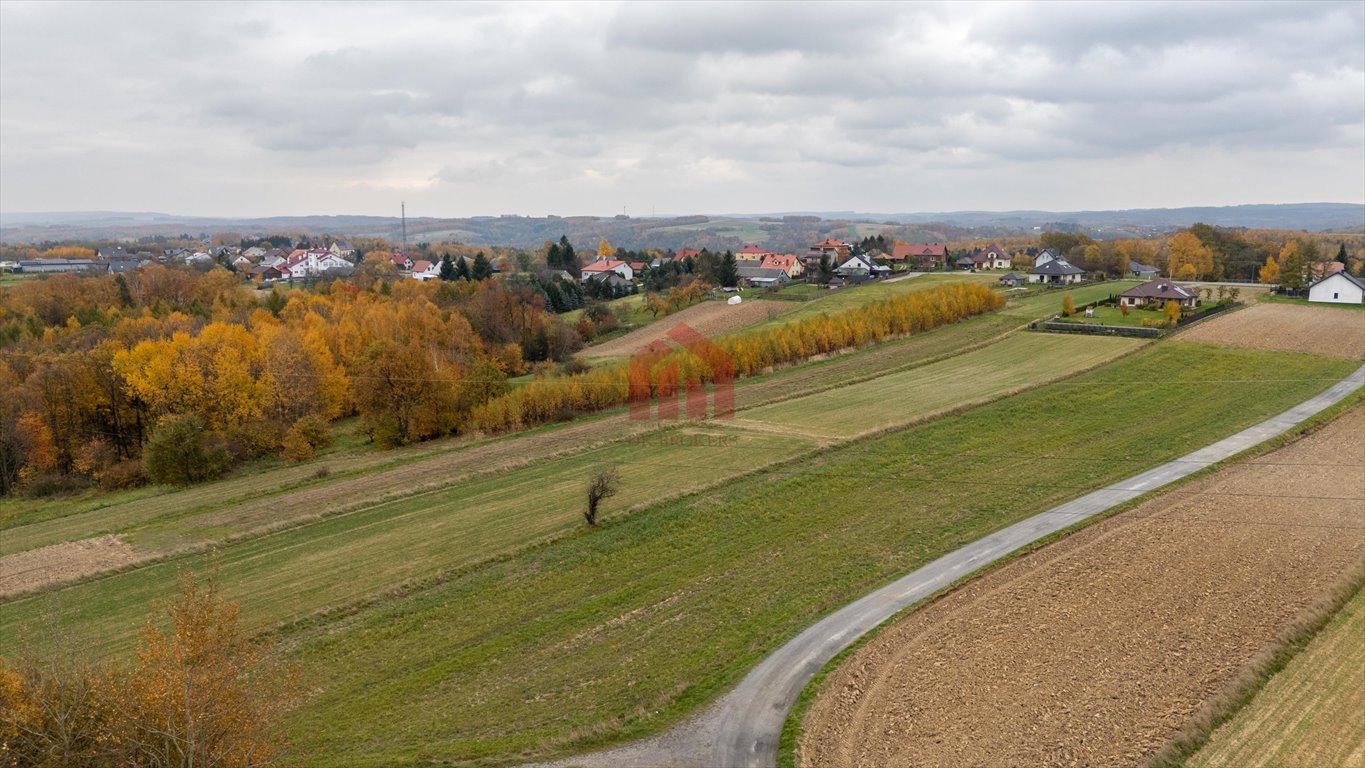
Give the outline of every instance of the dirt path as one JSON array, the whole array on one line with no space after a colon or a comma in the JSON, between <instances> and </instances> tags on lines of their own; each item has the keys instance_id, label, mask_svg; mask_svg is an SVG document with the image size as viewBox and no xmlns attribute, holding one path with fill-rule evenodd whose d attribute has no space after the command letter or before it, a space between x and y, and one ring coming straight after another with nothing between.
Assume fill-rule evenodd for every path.
<instances>
[{"instance_id":1,"label":"dirt path","mask_svg":"<svg viewBox=\"0 0 1365 768\"><path fill-rule=\"evenodd\" d=\"M668 332L678 324L685 324L703 336L709 338L728 333L775 318L800 306L800 302L784 301L764 301L751 299L736 305L730 305L723 301L706 301L659 319L645 327L615 339L583 349L578 353L580 357L627 357L655 341L666 339Z\"/></svg>"},{"instance_id":2,"label":"dirt path","mask_svg":"<svg viewBox=\"0 0 1365 768\"><path fill-rule=\"evenodd\" d=\"M799 764L812 766L893 765L1134 765L1161 746L1202 702L1216 692L1320 594L1365 560L1365 409L1360 406L1317 433L1264 457L1228 468L996 570L887 628L830 675L806 718L798 754Z\"/></svg>"},{"instance_id":3,"label":"dirt path","mask_svg":"<svg viewBox=\"0 0 1365 768\"><path fill-rule=\"evenodd\" d=\"M1273 350L1305 352L1354 360L1365 360L1365 313L1342 308L1297 306L1288 304L1258 303L1246 309L1210 319L1178 334L1179 340L1217 343L1231 346Z\"/></svg>"}]
</instances>

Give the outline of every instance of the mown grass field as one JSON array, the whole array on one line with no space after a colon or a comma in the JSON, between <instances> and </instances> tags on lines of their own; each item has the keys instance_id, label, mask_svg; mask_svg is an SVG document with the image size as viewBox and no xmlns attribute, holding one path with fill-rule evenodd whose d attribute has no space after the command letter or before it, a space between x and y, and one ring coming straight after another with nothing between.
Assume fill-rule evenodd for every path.
<instances>
[{"instance_id":1,"label":"mown grass field","mask_svg":"<svg viewBox=\"0 0 1365 768\"><path fill-rule=\"evenodd\" d=\"M1365 766L1365 669L1365 590L1360 590L1290 663L1272 678L1243 710L1213 733L1208 743L1185 764L1190 768L1255 768L1277 766Z\"/></svg>"},{"instance_id":2,"label":"mown grass field","mask_svg":"<svg viewBox=\"0 0 1365 768\"><path fill-rule=\"evenodd\" d=\"M1006 341L924 366L819 393L749 410L739 415L740 424L756 422L769 427L786 427L796 431L830 437L852 437L870 431L903 425L934 412L1000 395L1011 390L1087 369L1143 346L1144 341L1101 337L1072 337L1050 334L1021 334Z\"/></svg>"},{"instance_id":3,"label":"mown grass field","mask_svg":"<svg viewBox=\"0 0 1365 768\"><path fill-rule=\"evenodd\" d=\"M406 597L290 633L285 642L318 691L289 721L298 742L297 763L316 765L386 765L434 761L501 764L584 749L665 727L718 695L778 644L825 613L958 546L1080 493L1203 446L1317 393L1356 367L1349 361L1170 342L1156 345L1056 387L1046 387L885 436L859 442L680 499L461 574ZM728 458L705 457L655 468L661 472L722 470ZM1049 469L1042 479L1021 469L1042 463Z\"/></svg>"}]
</instances>

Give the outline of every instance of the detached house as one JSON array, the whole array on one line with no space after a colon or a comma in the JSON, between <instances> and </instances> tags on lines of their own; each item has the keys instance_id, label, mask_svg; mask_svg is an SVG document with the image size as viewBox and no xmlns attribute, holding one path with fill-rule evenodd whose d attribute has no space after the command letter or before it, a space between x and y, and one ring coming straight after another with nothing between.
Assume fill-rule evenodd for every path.
<instances>
[{"instance_id":1,"label":"detached house","mask_svg":"<svg viewBox=\"0 0 1365 768\"><path fill-rule=\"evenodd\" d=\"M634 271L629 264L621 260L609 259L599 259L581 268L581 275L583 279L601 279L610 274L615 274L625 281L631 281L634 276Z\"/></svg>"},{"instance_id":2,"label":"detached house","mask_svg":"<svg viewBox=\"0 0 1365 768\"><path fill-rule=\"evenodd\" d=\"M860 255L851 257L837 267L835 273L845 278L863 276L878 276L890 273L892 268L876 264L865 256Z\"/></svg>"},{"instance_id":3,"label":"detached house","mask_svg":"<svg viewBox=\"0 0 1365 768\"><path fill-rule=\"evenodd\" d=\"M748 245L735 252L736 259L742 261L756 261L761 262L766 256L772 255L767 250L755 245Z\"/></svg>"},{"instance_id":4,"label":"detached house","mask_svg":"<svg viewBox=\"0 0 1365 768\"><path fill-rule=\"evenodd\" d=\"M763 268L782 270L788 277L793 278L801 276L805 270L801 260L792 254L769 254L760 262Z\"/></svg>"},{"instance_id":5,"label":"detached house","mask_svg":"<svg viewBox=\"0 0 1365 768\"><path fill-rule=\"evenodd\" d=\"M1193 308L1199 305L1198 293L1168 280L1158 279L1138 285L1119 294L1118 299L1121 306L1135 307L1148 304L1155 304L1164 306L1167 301L1175 301L1183 308Z\"/></svg>"},{"instance_id":6,"label":"detached house","mask_svg":"<svg viewBox=\"0 0 1365 768\"><path fill-rule=\"evenodd\" d=\"M932 243L930 244L915 244L906 246L896 245L893 249L892 255L893 259L898 255L904 255L907 260L913 261L916 269L921 270L931 270L944 266L947 260L947 249L945 244Z\"/></svg>"},{"instance_id":7,"label":"detached house","mask_svg":"<svg viewBox=\"0 0 1365 768\"><path fill-rule=\"evenodd\" d=\"M1071 264L1064 259L1057 257L1048 260L1028 271L1030 283L1050 285L1062 285L1083 282L1085 274L1084 270Z\"/></svg>"},{"instance_id":8,"label":"detached house","mask_svg":"<svg viewBox=\"0 0 1365 768\"><path fill-rule=\"evenodd\" d=\"M978 269L1009 269L1013 260L1009 253L995 244L991 244L982 252L973 257L976 261Z\"/></svg>"}]
</instances>

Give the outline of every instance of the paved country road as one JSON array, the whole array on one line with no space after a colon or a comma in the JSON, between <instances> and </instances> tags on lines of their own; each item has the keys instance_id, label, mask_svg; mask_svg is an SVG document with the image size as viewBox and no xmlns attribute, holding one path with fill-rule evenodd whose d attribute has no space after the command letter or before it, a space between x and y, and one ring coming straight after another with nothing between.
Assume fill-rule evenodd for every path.
<instances>
[{"instance_id":1,"label":"paved country road","mask_svg":"<svg viewBox=\"0 0 1365 768\"><path fill-rule=\"evenodd\" d=\"M1189 475L1283 433L1365 385L1365 365L1323 393L1276 416L1211 445L997 531L932 562L823 618L760 662L736 688L695 717L658 736L606 750L543 764L546 768L574 766L613 768L768 768L775 765L778 740L787 715L798 694L826 662L887 619L980 568L1050 534Z\"/></svg>"}]
</instances>

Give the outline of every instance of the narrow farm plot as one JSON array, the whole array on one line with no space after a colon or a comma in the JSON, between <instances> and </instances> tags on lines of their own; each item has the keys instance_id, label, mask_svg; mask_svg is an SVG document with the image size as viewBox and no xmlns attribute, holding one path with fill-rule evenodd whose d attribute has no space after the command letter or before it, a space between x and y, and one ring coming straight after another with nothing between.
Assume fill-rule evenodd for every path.
<instances>
[{"instance_id":1,"label":"narrow farm plot","mask_svg":"<svg viewBox=\"0 0 1365 768\"><path fill-rule=\"evenodd\" d=\"M781 642L828 611L962 544L1084 492L1226 436L1324 389L1356 366L1325 358L1168 343L1156 345L1072 380L1073 387L1046 387L885 436L855 442L611 522L603 528L481 566L399 599L292 631L283 640L318 688L291 720L303 764L369 766L429 760L465 764L507 764L576 752L663 728L708 703ZM1188 397L1186 381L1250 381ZM723 470L722 461L699 456L673 472ZM1086 456L1053 462L1046 458L1083 443ZM1040 463L1050 467L1044 478L1020 470ZM1163 381L1164 387L1133 387L1133 381ZM1123 398L1123 418L1114 415L1117 395ZM1288 380L1261 384L1273 372Z\"/></svg>"},{"instance_id":2,"label":"narrow farm plot","mask_svg":"<svg viewBox=\"0 0 1365 768\"><path fill-rule=\"evenodd\" d=\"M1365 407L1358 406L1319 431L1275 452L1223 469L1001 567L888 626L828 676L806 716L798 748L799 764L812 766L953 765L957 764L1135 766L1162 746L1206 699L1218 692L1323 593L1363 566L1365 541Z\"/></svg>"},{"instance_id":3,"label":"narrow farm plot","mask_svg":"<svg viewBox=\"0 0 1365 768\"><path fill-rule=\"evenodd\" d=\"M905 425L933 413L968 403L993 398L1008 392L1058 378L1098 365L1142 347L1146 341L1103 337L1076 337L1046 334L1019 334L987 347L932 364L823 392L744 411L737 420L738 425L785 426L832 438L852 438L864 433Z\"/></svg>"},{"instance_id":4,"label":"narrow farm plot","mask_svg":"<svg viewBox=\"0 0 1365 768\"><path fill-rule=\"evenodd\" d=\"M1211 319L1180 333L1180 339L1222 344L1248 348L1297 351L1365 361L1365 313L1341 311L1335 308L1273 303L1257 303L1247 309Z\"/></svg>"},{"instance_id":5,"label":"narrow farm plot","mask_svg":"<svg viewBox=\"0 0 1365 768\"><path fill-rule=\"evenodd\" d=\"M1185 764L1190 768L1271 768L1277 766L1338 766L1350 768L1365 767L1365 590L1361 590L1284 669L1275 675L1239 715L1215 731L1206 745Z\"/></svg>"},{"instance_id":6,"label":"narrow farm plot","mask_svg":"<svg viewBox=\"0 0 1365 768\"><path fill-rule=\"evenodd\" d=\"M656 341L665 340L670 330L680 324L684 324L703 336L709 338L735 331L782 316L799 306L794 302L749 300L737 305L731 305L723 301L705 301L659 319L644 327L612 340L588 347L579 352L579 357L592 358L627 357Z\"/></svg>"}]
</instances>

